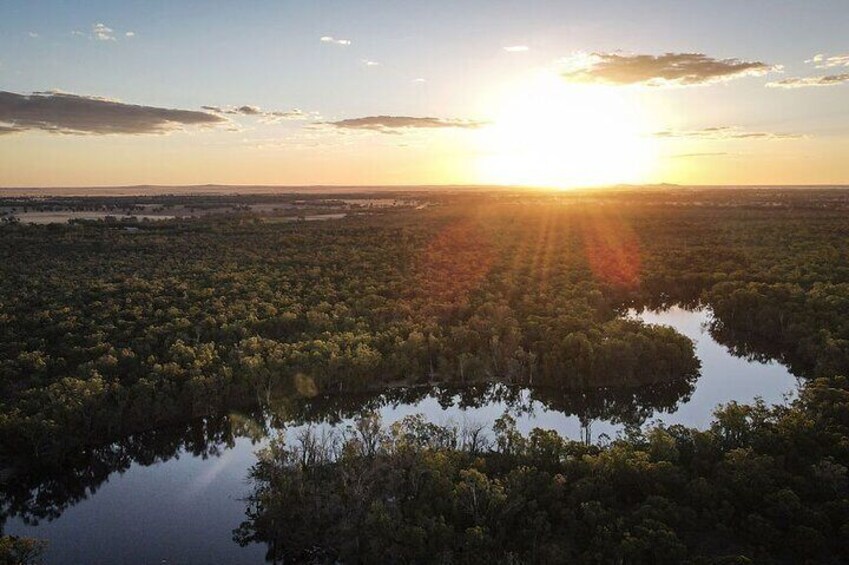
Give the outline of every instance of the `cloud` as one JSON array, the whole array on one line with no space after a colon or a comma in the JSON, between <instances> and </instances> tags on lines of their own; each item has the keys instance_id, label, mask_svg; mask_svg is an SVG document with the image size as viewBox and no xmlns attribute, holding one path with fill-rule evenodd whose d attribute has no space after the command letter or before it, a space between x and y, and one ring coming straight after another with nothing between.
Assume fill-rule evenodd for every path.
<instances>
[{"instance_id":1,"label":"cloud","mask_svg":"<svg viewBox=\"0 0 849 565\"><path fill-rule=\"evenodd\" d=\"M35 38L39 38L41 36L36 32L30 31L26 33L29 37L35 39Z\"/></svg>"},{"instance_id":2,"label":"cloud","mask_svg":"<svg viewBox=\"0 0 849 565\"><path fill-rule=\"evenodd\" d=\"M345 46L351 45L351 41L347 39L338 39L331 36L322 36L320 39L321 42L326 43L338 45Z\"/></svg>"},{"instance_id":3,"label":"cloud","mask_svg":"<svg viewBox=\"0 0 849 565\"><path fill-rule=\"evenodd\" d=\"M108 27L102 23L93 24L92 29L91 36L95 39L99 41L116 41L114 34L114 30Z\"/></svg>"},{"instance_id":4,"label":"cloud","mask_svg":"<svg viewBox=\"0 0 849 565\"><path fill-rule=\"evenodd\" d=\"M427 81L427 79L419 77L420 78L413 78L411 82L415 83L419 83L419 84L428 82Z\"/></svg>"},{"instance_id":5,"label":"cloud","mask_svg":"<svg viewBox=\"0 0 849 565\"><path fill-rule=\"evenodd\" d=\"M318 113L312 112L305 112L299 109L294 109L286 111L264 111L260 107L251 105L245 105L234 107L226 107L209 105L201 106L202 109L216 114L233 115L241 115L261 118L261 121L265 123L274 123L286 120L306 120L316 118Z\"/></svg>"},{"instance_id":6,"label":"cloud","mask_svg":"<svg viewBox=\"0 0 849 565\"><path fill-rule=\"evenodd\" d=\"M800 139L805 136L799 134L764 132L754 132L742 130L736 127L726 126L715 126L694 130L664 130L653 133L654 137L663 138L718 139L765 139L769 140L790 139Z\"/></svg>"},{"instance_id":7,"label":"cloud","mask_svg":"<svg viewBox=\"0 0 849 565\"><path fill-rule=\"evenodd\" d=\"M826 56L822 54L817 54L811 59L804 61L807 63L812 63L818 68L823 69L839 67L849 67L849 54L832 56Z\"/></svg>"},{"instance_id":8,"label":"cloud","mask_svg":"<svg viewBox=\"0 0 849 565\"><path fill-rule=\"evenodd\" d=\"M369 67L380 66L380 63L376 61L365 59L361 61L365 66Z\"/></svg>"},{"instance_id":9,"label":"cloud","mask_svg":"<svg viewBox=\"0 0 849 565\"><path fill-rule=\"evenodd\" d=\"M447 119L427 117L389 116L383 115L347 119L324 123L324 125L342 129L377 131L383 133L399 133L405 130L420 129L455 128L475 129L484 126L484 122L467 120Z\"/></svg>"},{"instance_id":10,"label":"cloud","mask_svg":"<svg viewBox=\"0 0 849 565\"><path fill-rule=\"evenodd\" d=\"M299 109L293 109L288 111L278 111L265 113L263 120L264 123L276 123L289 120L307 120L319 118L318 112L306 112Z\"/></svg>"},{"instance_id":11,"label":"cloud","mask_svg":"<svg viewBox=\"0 0 849 565\"><path fill-rule=\"evenodd\" d=\"M780 68L762 62L733 59L715 59L700 53L666 53L658 56L638 54L634 55L626 55L615 53L594 53L577 55L566 61L568 68L562 75L571 82L610 84L614 85L683 86L703 85L748 76L760 76Z\"/></svg>"},{"instance_id":12,"label":"cloud","mask_svg":"<svg viewBox=\"0 0 849 565\"><path fill-rule=\"evenodd\" d=\"M205 105L200 108L219 114L236 115L261 116L265 114L259 107L251 105L244 105L236 107L230 107L226 108L219 106Z\"/></svg>"},{"instance_id":13,"label":"cloud","mask_svg":"<svg viewBox=\"0 0 849 565\"><path fill-rule=\"evenodd\" d=\"M162 134L187 126L208 126L224 122L224 118L205 112L173 109L127 104L110 99L57 92L38 92L27 95L0 91L0 125L6 134L33 130L67 134Z\"/></svg>"},{"instance_id":14,"label":"cloud","mask_svg":"<svg viewBox=\"0 0 849 565\"><path fill-rule=\"evenodd\" d=\"M102 23L92 23L90 34L82 31L76 30L71 31L71 35L77 37L84 37L92 40L110 42L108 41L114 42L118 41L115 30ZM132 39L136 34L132 31L127 31L122 34L127 39Z\"/></svg>"},{"instance_id":15,"label":"cloud","mask_svg":"<svg viewBox=\"0 0 849 565\"><path fill-rule=\"evenodd\" d=\"M0 135L4 135L9 134L18 133L24 130L15 126L11 126L5 125L0 124Z\"/></svg>"},{"instance_id":16,"label":"cloud","mask_svg":"<svg viewBox=\"0 0 849 565\"><path fill-rule=\"evenodd\" d=\"M503 47L503 50L510 53L516 53L525 52L529 51L529 47L525 45L515 45L511 46L507 46Z\"/></svg>"},{"instance_id":17,"label":"cloud","mask_svg":"<svg viewBox=\"0 0 849 565\"><path fill-rule=\"evenodd\" d=\"M778 81L767 83L766 87L777 88L791 89L798 88L811 87L834 86L849 82L849 73L822 76L816 77L797 77L789 78Z\"/></svg>"}]
</instances>

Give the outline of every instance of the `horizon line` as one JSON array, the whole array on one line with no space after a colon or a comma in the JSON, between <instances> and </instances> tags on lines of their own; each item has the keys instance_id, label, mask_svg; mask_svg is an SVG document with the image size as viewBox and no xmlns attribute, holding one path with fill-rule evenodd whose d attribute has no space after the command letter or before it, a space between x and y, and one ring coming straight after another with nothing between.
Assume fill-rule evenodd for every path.
<instances>
[{"instance_id":1,"label":"horizon line","mask_svg":"<svg viewBox=\"0 0 849 565\"><path fill-rule=\"evenodd\" d=\"M520 185L477 184L435 184L347 185L337 184L298 185L226 184L207 183L178 185L158 184L50 186L36 186L0 187L0 198L52 197L104 197L163 196L277 194L374 194L398 192L484 192L488 191L515 192L581 193L594 191L682 190L703 190L708 189L739 190L828 190L849 189L849 184L820 183L816 184L682 184L668 183L628 184L601 185L563 188Z\"/></svg>"}]
</instances>

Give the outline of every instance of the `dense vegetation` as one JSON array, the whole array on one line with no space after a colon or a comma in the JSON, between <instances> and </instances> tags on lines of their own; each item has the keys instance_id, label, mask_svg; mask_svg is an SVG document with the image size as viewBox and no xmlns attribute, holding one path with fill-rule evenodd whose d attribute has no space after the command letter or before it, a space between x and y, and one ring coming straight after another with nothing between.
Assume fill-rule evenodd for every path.
<instances>
[{"instance_id":1,"label":"dense vegetation","mask_svg":"<svg viewBox=\"0 0 849 565\"><path fill-rule=\"evenodd\" d=\"M849 461L849 381L843 378L815 380L792 407L740 406L733 404L719 411L711 428L702 432L678 426L635 433L604 448L566 441L554 432L536 429L527 437L517 432L509 415L494 423L494 441L474 430L443 427L410 416L385 430L375 417L360 419L354 432L344 437L306 433L290 446L279 440L262 453L252 473L257 487L249 503L248 519L235 534L240 543L267 542L270 558L287 562L332 563L652 563L845 562L849 557L849 489L846 466Z\"/></svg>"},{"instance_id":2,"label":"dense vegetation","mask_svg":"<svg viewBox=\"0 0 849 565\"><path fill-rule=\"evenodd\" d=\"M243 405L294 387L302 392L353 391L393 384L442 381L475 382L495 380L572 390L598 386L635 386L696 377L697 365L689 341L671 330L621 319L618 311L638 281L636 248L628 227L603 214L585 218L587 210L536 204L489 202L483 197L415 211L379 213L327 223L279 224L248 217L160 223L132 233L105 223L73 226L5 226L0 243L0 398L0 437L3 453L41 457L100 443L139 430Z\"/></svg>"},{"instance_id":3,"label":"dense vegetation","mask_svg":"<svg viewBox=\"0 0 849 565\"><path fill-rule=\"evenodd\" d=\"M322 548L317 559L360 552L376 559L413 557L426 546L397 547L398 527L443 536L446 550L460 560L487 553L471 549L481 542L533 561L554 551L589 561L646 561L720 555L846 557L837 540L846 520L845 382L836 376L849 374L849 195L844 191L662 190L559 195L494 193L422 194L423 207L371 208L329 222L283 222L246 210L189 220L140 223L132 232L108 221L39 226L5 223L0 229L0 467L18 477L2 487L5 511L49 517L128 460L148 453L127 434L185 425L190 419L263 405L286 419L311 406L310 399L377 394L389 387L436 384L448 390L497 382L531 387L550 404L590 418L603 414L639 424L647 406L671 407L690 392L699 370L690 341L671 330L622 318L626 308L702 301L715 311L713 334L740 355L781 360L800 376L817 379L793 408L732 407L720 414L712 431L660 430L630 437L602 450L542 434L516 439L516 449L384 440L377 452L358 455L345 450L314 468L293 466L283 445L260 465L255 523L246 525L242 536L270 541L272 555L297 555L311 543ZM350 530L372 514L333 499L310 519L341 535L337 541L291 537L277 527L302 511L273 501L291 498L290 488L327 489L317 499L347 496L348 465L362 473L423 471L443 478L435 488L449 505L469 481L528 504L514 523L469 515L447 507L428 507L411 517L404 508L386 508L390 529L374 531L377 547L351 546ZM27 494L55 469L87 469L39 501ZM406 495L410 486L400 480L388 492L373 484L367 496L376 503ZM820 531L824 550L788 554L790 540L818 540L808 530ZM749 493L724 484L732 472L758 487ZM526 531L534 515L540 536L502 539L507 531ZM772 496L791 509L792 521L767 510ZM169 205L192 206L191 198L161 197ZM513 485L524 472L539 479L526 487ZM749 517L770 535L752 538ZM659 440L675 455L651 455ZM560 534L573 526L586 533L577 539ZM315 199L308 205L332 211L335 204ZM97 204L125 210L131 201ZM103 461L95 474L85 464ZM178 447L165 441L165 456ZM834 479L814 481L821 471Z\"/></svg>"}]
</instances>

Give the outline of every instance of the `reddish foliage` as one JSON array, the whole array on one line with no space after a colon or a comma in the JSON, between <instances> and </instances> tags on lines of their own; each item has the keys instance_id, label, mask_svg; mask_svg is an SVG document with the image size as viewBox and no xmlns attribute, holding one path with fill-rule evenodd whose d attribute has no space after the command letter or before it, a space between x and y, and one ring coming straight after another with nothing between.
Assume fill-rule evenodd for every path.
<instances>
[{"instance_id":1,"label":"reddish foliage","mask_svg":"<svg viewBox=\"0 0 849 565\"><path fill-rule=\"evenodd\" d=\"M422 299L422 310L426 315L443 319L467 305L470 293L477 289L490 270L494 261L494 255L491 244L482 232L481 226L476 220L465 219L450 225L439 233L425 248L419 267L419 293Z\"/></svg>"},{"instance_id":2,"label":"reddish foliage","mask_svg":"<svg viewBox=\"0 0 849 565\"><path fill-rule=\"evenodd\" d=\"M641 253L638 239L629 225L622 221L619 217L604 211L597 211L582 221L582 233L587 261L595 277L607 283L618 287L633 288L639 284L641 269Z\"/></svg>"}]
</instances>

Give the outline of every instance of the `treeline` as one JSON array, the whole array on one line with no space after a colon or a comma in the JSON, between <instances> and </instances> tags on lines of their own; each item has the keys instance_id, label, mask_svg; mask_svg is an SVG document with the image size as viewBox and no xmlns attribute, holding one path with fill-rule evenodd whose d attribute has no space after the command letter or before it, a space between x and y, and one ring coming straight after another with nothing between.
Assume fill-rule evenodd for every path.
<instances>
[{"instance_id":1,"label":"treeline","mask_svg":"<svg viewBox=\"0 0 849 565\"><path fill-rule=\"evenodd\" d=\"M790 407L741 406L732 404L720 410L709 429L700 431L677 426L634 432L604 448L565 440L554 432L535 429L528 437L518 433L509 415L494 422L494 437L477 428L442 427L412 416L384 429L376 416L363 417L346 435L318 434L309 430L290 444L278 439L262 453L252 472L255 489L249 500L247 519L234 534L239 543L267 543L269 561L295 563L837 563L849 560L849 484L847 478L849 423L849 380L837 378L814 380Z\"/></svg>"}]
</instances>

